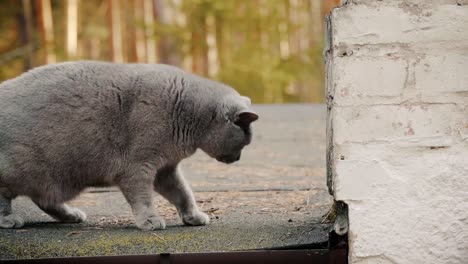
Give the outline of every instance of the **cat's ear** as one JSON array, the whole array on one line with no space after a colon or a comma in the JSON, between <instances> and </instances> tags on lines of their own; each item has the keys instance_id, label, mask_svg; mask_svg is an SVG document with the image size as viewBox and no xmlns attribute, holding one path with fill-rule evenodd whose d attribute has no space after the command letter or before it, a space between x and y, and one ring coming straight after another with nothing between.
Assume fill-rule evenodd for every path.
<instances>
[{"instance_id":1,"label":"cat's ear","mask_svg":"<svg viewBox=\"0 0 468 264\"><path fill-rule=\"evenodd\" d=\"M250 108L251 104L251 99L249 97L245 96L241 96L242 99L247 102L247 104Z\"/></svg>"},{"instance_id":2,"label":"cat's ear","mask_svg":"<svg viewBox=\"0 0 468 264\"><path fill-rule=\"evenodd\" d=\"M234 123L239 126L247 126L258 119L258 115L250 110L242 110L244 111L237 112L236 115Z\"/></svg>"}]
</instances>

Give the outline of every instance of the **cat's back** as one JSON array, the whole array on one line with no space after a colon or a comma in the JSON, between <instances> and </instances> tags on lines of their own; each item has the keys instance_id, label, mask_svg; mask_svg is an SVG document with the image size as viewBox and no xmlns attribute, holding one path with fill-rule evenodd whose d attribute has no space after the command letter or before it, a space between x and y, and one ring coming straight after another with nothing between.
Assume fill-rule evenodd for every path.
<instances>
[{"instance_id":1,"label":"cat's back","mask_svg":"<svg viewBox=\"0 0 468 264\"><path fill-rule=\"evenodd\" d=\"M147 108L165 109L171 100L167 98L170 94L163 88L171 86L173 77L187 75L181 70L172 66L153 64L122 64L92 61L79 61L53 64L35 68L13 79L0 83L0 127L4 127L0 130L0 138L13 137L21 140L32 138L36 133L43 134L47 132L55 135L60 132L68 137L74 136L74 131L91 130L91 129L103 131L114 129L116 124L124 125L129 116L129 112L139 112L131 110L140 107L139 101L147 101L153 98L154 104L144 106L147 111L158 112Z\"/></svg>"},{"instance_id":2,"label":"cat's back","mask_svg":"<svg viewBox=\"0 0 468 264\"><path fill-rule=\"evenodd\" d=\"M95 95L105 90L114 89L122 91L128 89L136 90L140 88L146 88L157 89L159 84L163 85L171 80L175 76L183 76L190 79L191 76L179 68L167 65L157 64L124 64L94 61L77 61L52 64L38 67L28 71L15 78L0 83L0 102L4 105L11 101L18 105L34 103L43 103L42 100L57 95L64 97L76 95L82 93L86 95L90 94Z\"/></svg>"},{"instance_id":3,"label":"cat's back","mask_svg":"<svg viewBox=\"0 0 468 264\"><path fill-rule=\"evenodd\" d=\"M103 62L91 61L78 61L76 62L67 62L47 65L38 67L28 71L15 78L0 83L0 99L9 96L15 95L24 97L28 95L32 96L44 93L59 93L79 88L83 88L87 87L92 89L96 89L110 81L117 83L127 80L130 76L130 72L124 64L115 64Z\"/></svg>"},{"instance_id":4,"label":"cat's back","mask_svg":"<svg viewBox=\"0 0 468 264\"><path fill-rule=\"evenodd\" d=\"M118 99L122 92L127 87L132 75L131 69L123 64L114 64L101 62L81 61L53 64L32 69L16 78L4 82L0 84L0 133L0 147L8 142L29 142L34 145L55 141L60 138L64 143L72 139L82 140L106 128L108 124L112 124L113 120L118 115L119 103Z\"/></svg>"}]
</instances>

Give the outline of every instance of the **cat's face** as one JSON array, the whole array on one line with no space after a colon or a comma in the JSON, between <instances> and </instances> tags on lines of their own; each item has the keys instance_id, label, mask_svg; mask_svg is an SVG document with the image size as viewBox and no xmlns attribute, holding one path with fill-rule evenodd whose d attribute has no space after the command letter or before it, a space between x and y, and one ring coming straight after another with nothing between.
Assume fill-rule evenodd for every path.
<instances>
[{"instance_id":1,"label":"cat's face","mask_svg":"<svg viewBox=\"0 0 468 264\"><path fill-rule=\"evenodd\" d=\"M225 117L218 117L205 137L205 139L200 147L205 153L219 161L227 164L240 160L241 152L245 145L250 144L252 138L251 123L258 119L258 115L252 111L247 107L240 107L232 109ZM250 107L250 99L248 105Z\"/></svg>"}]
</instances>

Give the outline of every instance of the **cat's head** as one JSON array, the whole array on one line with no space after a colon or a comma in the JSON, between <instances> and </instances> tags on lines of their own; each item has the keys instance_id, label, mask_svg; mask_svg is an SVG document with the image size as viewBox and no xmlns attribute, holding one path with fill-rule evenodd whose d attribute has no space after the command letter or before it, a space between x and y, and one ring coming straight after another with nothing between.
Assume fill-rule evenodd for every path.
<instances>
[{"instance_id":1,"label":"cat's head","mask_svg":"<svg viewBox=\"0 0 468 264\"><path fill-rule=\"evenodd\" d=\"M252 136L251 123L258 119L258 115L250 109L251 105L249 97L235 95L225 100L223 107L221 107L213 117L210 127L201 143L200 148L210 156L221 162L228 164L239 160L240 158L242 149L251 142Z\"/></svg>"}]
</instances>

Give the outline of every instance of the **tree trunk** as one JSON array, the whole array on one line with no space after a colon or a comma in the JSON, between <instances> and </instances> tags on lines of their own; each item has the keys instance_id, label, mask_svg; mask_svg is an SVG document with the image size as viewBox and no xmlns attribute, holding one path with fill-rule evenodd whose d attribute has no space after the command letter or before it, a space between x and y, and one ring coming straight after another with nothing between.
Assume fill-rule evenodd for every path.
<instances>
[{"instance_id":1,"label":"tree trunk","mask_svg":"<svg viewBox=\"0 0 468 264\"><path fill-rule=\"evenodd\" d=\"M66 34L66 52L69 59L76 58L77 54L77 50L78 28L78 0L67 0L66 9L66 23L67 27Z\"/></svg>"},{"instance_id":2,"label":"tree trunk","mask_svg":"<svg viewBox=\"0 0 468 264\"><path fill-rule=\"evenodd\" d=\"M340 5L341 1L342 0L326 0L328 1L323 1L322 8L322 14L321 12L322 22L326 15L330 13L333 8Z\"/></svg>"},{"instance_id":3,"label":"tree trunk","mask_svg":"<svg viewBox=\"0 0 468 264\"><path fill-rule=\"evenodd\" d=\"M309 27L309 47L313 47L317 44L322 42L323 32L323 28L322 30L323 24L324 19L321 14L322 10L322 1L310 0L309 0L308 4L309 16L308 29Z\"/></svg>"},{"instance_id":4,"label":"tree trunk","mask_svg":"<svg viewBox=\"0 0 468 264\"><path fill-rule=\"evenodd\" d=\"M283 13L285 18L279 23L278 27L278 31L280 42L280 55L282 59L285 59L289 57L291 53L291 49L290 47L288 30L289 18L289 0L285 0L284 2L285 6L282 10Z\"/></svg>"},{"instance_id":5,"label":"tree trunk","mask_svg":"<svg viewBox=\"0 0 468 264\"><path fill-rule=\"evenodd\" d=\"M192 27L191 50L193 58L192 63L192 72L199 74L206 76L208 75L208 53L206 39L206 23L204 14L200 10L196 10L192 13L191 22Z\"/></svg>"},{"instance_id":6,"label":"tree trunk","mask_svg":"<svg viewBox=\"0 0 468 264\"><path fill-rule=\"evenodd\" d=\"M215 30L215 34L217 51L217 56L219 68L220 71L222 71L224 66L225 66L225 46L223 34L224 32L224 25L222 17L220 14L215 14L214 21Z\"/></svg>"},{"instance_id":7,"label":"tree trunk","mask_svg":"<svg viewBox=\"0 0 468 264\"><path fill-rule=\"evenodd\" d=\"M209 14L206 18L206 26L207 30L206 32L207 54L207 63L208 63L207 67L208 75L210 78L214 78L218 73L219 70L217 46L216 37L215 19L213 15Z\"/></svg>"},{"instance_id":8,"label":"tree trunk","mask_svg":"<svg viewBox=\"0 0 468 264\"><path fill-rule=\"evenodd\" d=\"M120 0L109 0L109 17L111 32L111 43L112 57L112 61L116 62L120 62L120 63L124 61L123 55L122 40L122 32L121 28L122 28L120 16Z\"/></svg>"},{"instance_id":9,"label":"tree trunk","mask_svg":"<svg viewBox=\"0 0 468 264\"><path fill-rule=\"evenodd\" d=\"M54 49L54 39L53 22L53 18L52 13L51 4L50 0L36 0L38 17L38 22L39 28L41 35L41 40L44 44L45 50L45 64L54 63L56 60Z\"/></svg>"},{"instance_id":10,"label":"tree trunk","mask_svg":"<svg viewBox=\"0 0 468 264\"><path fill-rule=\"evenodd\" d=\"M134 3L134 18L135 18L133 22L135 25L134 34L134 41L135 43L134 48L135 58L136 62L145 62L146 60L145 36L145 32L144 28L140 25L139 24L144 20L140 21L144 16L144 5L142 0L135 0Z\"/></svg>"},{"instance_id":11,"label":"tree trunk","mask_svg":"<svg viewBox=\"0 0 468 264\"><path fill-rule=\"evenodd\" d=\"M143 4L143 8L144 14L143 14L145 26L146 53L146 59L147 63L157 63L156 43L153 32L154 25L154 21L153 4L152 0L144 0Z\"/></svg>"},{"instance_id":12,"label":"tree trunk","mask_svg":"<svg viewBox=\"0 0 468 264\"><path fill-rule=\"evenodd\" d=\"M26 52L23 57L24 59L24 64L23 66L25 71L34 67L33 49L35 45L33 37L33 32L34 28L32 23L34 19L33 16L33 12L30 0L22 0L23 13L20 19L21 29L21 42L27 47L25 50Z\"/></svg>"},{"instance_id":13,"label":"tree trunk","mask_svg":"<svg viewBox=\"0 0 468 264\"><path fill-rule=\"evenodd\" d=\"M159 35L158 52L159 62L161 63L179 66L180 64L180 57L176 48L177 44L173 36L170 35L164 32ZM160 0L154 0L155 15L158 21L160 26L164 27L169 25L173 22L171 18L175 16L173 10L168 6L166 6L164 1Z\"/></svg>"}]
</instances>

